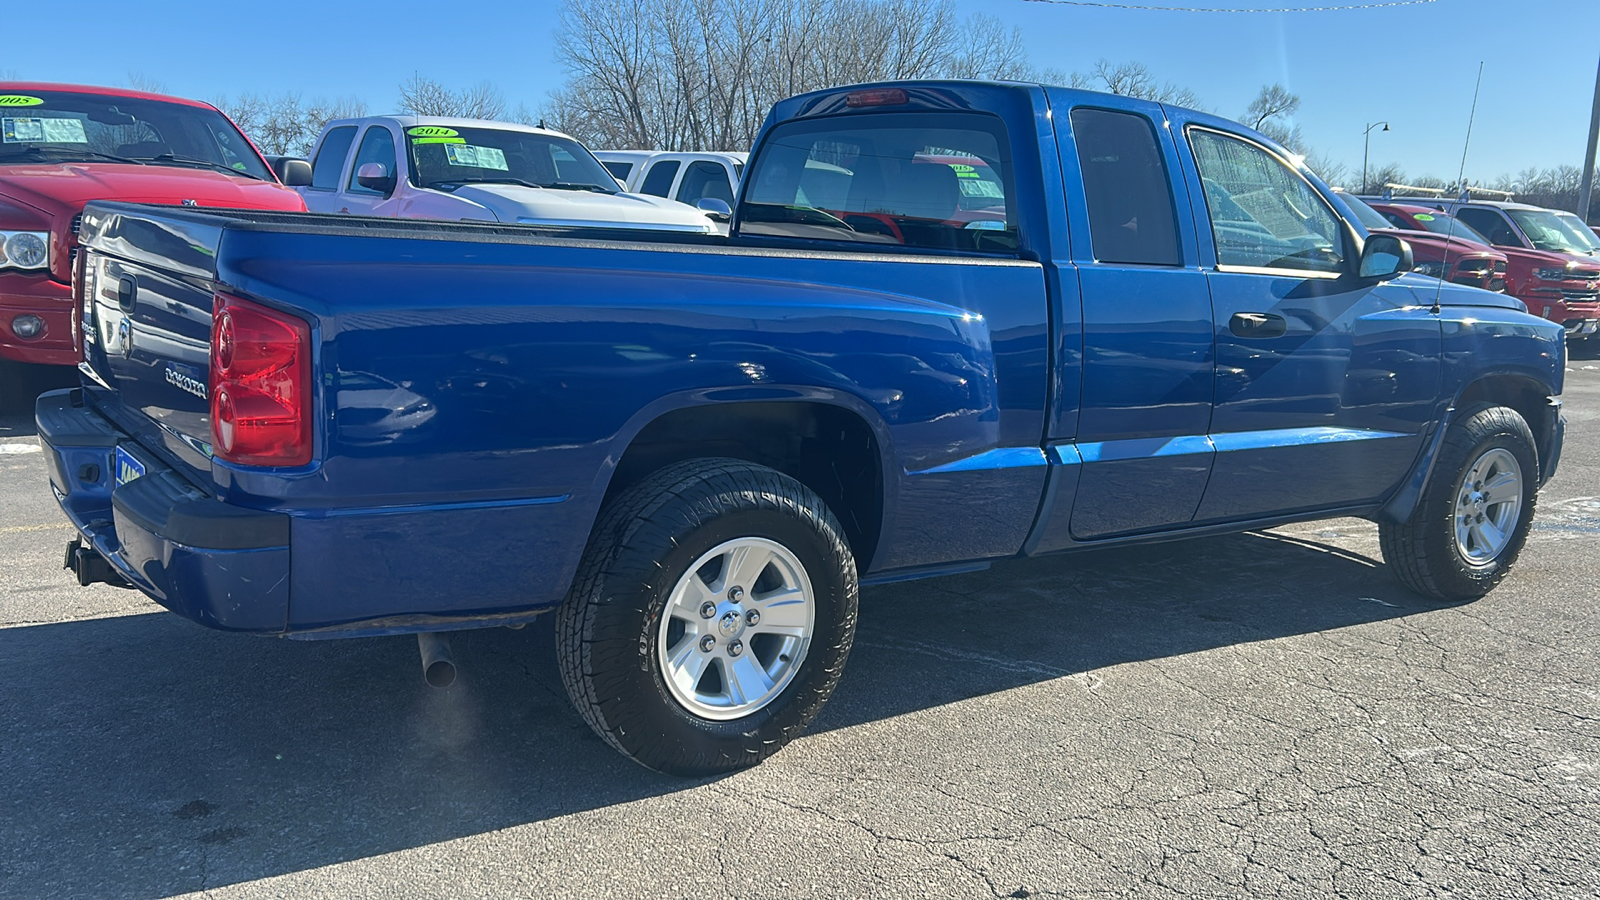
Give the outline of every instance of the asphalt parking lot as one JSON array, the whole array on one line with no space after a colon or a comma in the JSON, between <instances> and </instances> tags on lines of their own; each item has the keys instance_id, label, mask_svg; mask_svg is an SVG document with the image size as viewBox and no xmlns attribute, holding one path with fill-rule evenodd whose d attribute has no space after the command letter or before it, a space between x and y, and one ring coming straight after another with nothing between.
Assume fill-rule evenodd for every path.
<instances>
[{"instance_id":1,"label":"asphalt parking lot","mask_svg":"<svg viewBox=\"0 0 1600 900\"><path fill-rule=\"evenodd\" d=\"M659 777L628 762L594 738L568 705L555 669L550 625L467 633L454 641L463 678L447 691L424 686L412 638L306 643L225 635L184 622L129 590L77 587L59 565L70 530L54 505L28 417L0 421L0 897L469 897L514 896L711 897L1301 896L1542 898L1595 897L1600 886L1600 363L1575 360L1568 371L1566 451L1517 572L1487 599L1460 607L1429 604L1394 583L1379 560L1375 525L1351 519L1127 550L1004 563L987 572L865 590L857 645L839 691L810 734L755 770L702 782Z\"/></svg>"}]
</instances>

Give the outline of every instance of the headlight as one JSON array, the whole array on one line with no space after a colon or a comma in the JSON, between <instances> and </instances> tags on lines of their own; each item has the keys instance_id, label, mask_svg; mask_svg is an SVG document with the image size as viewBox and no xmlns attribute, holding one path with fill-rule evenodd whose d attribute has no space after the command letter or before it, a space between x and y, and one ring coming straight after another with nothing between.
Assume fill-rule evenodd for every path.
<instances>
[{"instance_id":1,"label":"headlight","mask_svg":"<svg viewBox=\"0 0 1600 900\"><path fill-rule=\"evenodd\" d=\"M1413 271L1417 273L1431 277L1442 278L1444 273L1444 264L1439 261L1420 261L1414 263Z\"/></svg>"},{"instance_id":2,"label":"headlight","mask_svg":"<svg viewBox=\"0 0 1600 900\"><path fill-rule=\"evenodd\" d=\"M0 268L11 267L22 269L42 269L47 265L49 232L17 231L15 232L0 232Z\"/></svg>"},{"instance_id":3,"label":"headlight","mask_svg":"<svg viewBox=\"0 0 1600 900\"><path fill-rule=\"evenodd\" d=\"M1569 269L1562 267L1560 268L1543 268L1537 269L1535 274L1540 280L1553 281L1571 280L1574 276Z\"/></svg>"}]
</instances>

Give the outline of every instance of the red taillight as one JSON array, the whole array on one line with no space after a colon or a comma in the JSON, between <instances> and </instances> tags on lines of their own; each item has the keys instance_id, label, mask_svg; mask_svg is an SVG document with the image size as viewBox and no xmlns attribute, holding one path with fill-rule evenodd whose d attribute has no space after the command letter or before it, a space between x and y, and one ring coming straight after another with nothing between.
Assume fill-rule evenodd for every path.
<instances>
[{"instance_id":1,"label":"red taillight","mask_svg":"<svg viewBox=\"0 0 1600 900\"><path fill-rule=\"evenodd\" d=\"M846 95L846 106L853 108L876 106L905 105L908 101L907 93L903 89L889 88L870 89L851 92Z\"/></svg>"},{"instance_id":2,"label":"red taillight","mask_svg":"<svg viewBox=\"0 0 1600 900\"><path fill-rule=\"evenodd\" d=\"M210 396L214 455L233 463L270 466L303 466L312 460L310 328L304 320L245 300L219 293L215 296L211 341L211 373Z\"/></svg>"}]
</instances>

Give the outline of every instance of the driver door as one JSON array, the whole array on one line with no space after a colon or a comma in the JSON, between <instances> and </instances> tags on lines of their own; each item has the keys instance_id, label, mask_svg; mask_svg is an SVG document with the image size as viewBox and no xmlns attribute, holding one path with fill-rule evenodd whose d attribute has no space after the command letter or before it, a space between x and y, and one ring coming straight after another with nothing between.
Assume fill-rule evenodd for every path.
<instances>
[{"instance_id":1,"label":"driver door","mask_svg":"<svg viewBox=\"0 0 1600 900\"><path fill-rule=\"evenodd\" d=\"M1180 143L1196 203L1215 327L1214 409L1209 433L1217 454L1195 522L1239 521L1310 510L1371 505L1383 500L1411 470L1439 390L1441 337L1438 319L1404 287L1355 277L1362 239L1296 165L1258 141L1210 122L1185 126Z\"/></svg>"}]
</instances>

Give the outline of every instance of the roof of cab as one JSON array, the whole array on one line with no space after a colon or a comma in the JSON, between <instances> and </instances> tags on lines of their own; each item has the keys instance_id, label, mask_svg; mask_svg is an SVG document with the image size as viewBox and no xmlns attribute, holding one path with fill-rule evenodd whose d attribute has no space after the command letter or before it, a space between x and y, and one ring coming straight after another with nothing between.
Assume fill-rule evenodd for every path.
<instances>
[{"instance_id":1,"label":"roof of cab","mask_svg":"<svg viewBox=\"0 0 1600 900\"><path fill-rule=\"evenodd\" d=\"M10 94L15 93L26 94L32 92L57 92L139 99L167 102L203 108L214 108L211 104L186 98L121 88L70 84L34 82L0 81L0 93Z\"/></svg>"},{"instance_id":2,"label":"roof of cab","mask_svg":"<svg viewBox=\"0 0 1600 900\"><path fill-rule=\"evenodd\" d=\"M327 127L352 124L367 124L381 122L395 125L403 129L422 126L479 128L530 133L570 139L570 135L551 129L517 123L458 117L424 116L390 114L388 115L366 116L332 120L327 123Z\"/></svg>"}]
</instances>

